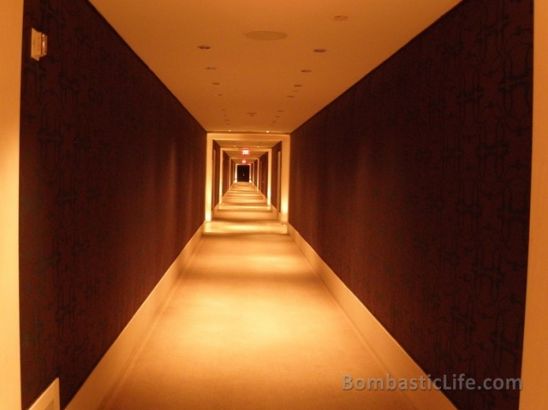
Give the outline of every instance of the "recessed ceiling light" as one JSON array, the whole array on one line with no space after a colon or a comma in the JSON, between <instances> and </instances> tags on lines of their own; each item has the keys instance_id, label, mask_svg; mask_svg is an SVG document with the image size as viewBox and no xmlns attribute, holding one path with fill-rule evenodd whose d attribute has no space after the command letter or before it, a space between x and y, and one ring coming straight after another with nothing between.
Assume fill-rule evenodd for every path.
<instances>
[{"instance_id":1,"label":"recessed ceiling light","mask_svg":"<svg viewBox=\"0 0 548 410\"><path fill-rule=\"evenodd\" d=\"M327 52L327 49L323 48L317 48L313 50L316 53L323 53Z\"/></svg>"},{"instance_id":2,"label":"recessed ceiling light","mask_svg":"<svg viewBox=\"0 0 548 410\"><path fill-rule=\"evenodd\" d=\"M253 40L264 41L272 41L285 39L287 36L287 34L283 32L273 31L252 31L243 34L248 38Z\"/></svg>"},{"instance_id":3,"label":"recessed ceiling light","mask_svg":"<svg viewBox=\"0 0 548 410\"><path fill-rule=\"evenodd\" d=\"M301 72L304 73L310 73L313 71L310 69L302 69Z\"/></svg>"},{"instance_id":4,"label":"recessed ceiling light","mask_svg":"<svg viewBox=\"0 0 548 410\"><path fill-rule=\"evenodd\" d=\"M202 50L210 50L211 48L211 46L207 45L199 45L198 48Z\"/></svg>"},{"instance_id":5,"label":"recessed ceiling light","mask_svg":"<svg viewBox=\"0 0 548 410\"><path fill-rule=\"evenodd\" d=\"M341 22L348 21L349 17L345 15L337 15L333 17L333 20L337 22Z\"/></svg>"},{"instance_id":6,"label":"recessed ceiling light","mask_svg":"<svg viewBox=\"0 0 548 410\"><path fill-rule=\"evenodd\" d=\"M268 130L265 132L268 134L271 132Z\"/></svg>"}]
</instances>

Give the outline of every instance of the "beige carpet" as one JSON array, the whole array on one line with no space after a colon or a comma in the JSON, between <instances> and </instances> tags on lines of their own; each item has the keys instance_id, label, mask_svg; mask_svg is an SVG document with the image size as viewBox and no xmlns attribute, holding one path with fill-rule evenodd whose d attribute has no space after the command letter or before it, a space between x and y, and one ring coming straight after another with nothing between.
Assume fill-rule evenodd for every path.
<instances>
[{"instance_id":1,"label":"beige carpet","mask_svg":"<svg viewBox=\"0 0 548 410\"><path fill-rule=\"evenodd\" d=\"M292 240L265 204L264 199L250 184L235 184L209 224L188 270L182 277L140 352L103 408L121 410L212 409L406 409L412 408L401 392L342 390L342 379L345 374L355 377L385 377L385 372L362 343L357 333Z\"/></svg>"}]
</instances>

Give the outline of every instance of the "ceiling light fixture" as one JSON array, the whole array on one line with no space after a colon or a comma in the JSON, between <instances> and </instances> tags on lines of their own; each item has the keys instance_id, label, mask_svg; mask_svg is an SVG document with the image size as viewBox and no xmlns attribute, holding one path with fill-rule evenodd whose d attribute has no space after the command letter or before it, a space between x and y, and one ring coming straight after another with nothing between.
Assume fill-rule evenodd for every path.
<instances>
[{"instance_id":1,"label":"ceiling light fixture","mask_svg":"<svg viewBox=\"0 0 548 410\"><path fill-rule=\"evenodd\" d=\"M242 151L242 155L248 155L250 154L250 150L247 148L243 148Z\"/></svg>"}]
</instances>

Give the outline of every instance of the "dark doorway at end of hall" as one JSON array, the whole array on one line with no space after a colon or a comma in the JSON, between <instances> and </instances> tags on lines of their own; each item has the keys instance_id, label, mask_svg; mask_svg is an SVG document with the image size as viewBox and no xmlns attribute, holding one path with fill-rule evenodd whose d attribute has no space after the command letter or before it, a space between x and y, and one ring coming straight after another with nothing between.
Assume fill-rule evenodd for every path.
<instances>
[{"instance_id":1,"label":"dark doorway at end of hall","mask_svg":"<svg viewBox=\"0 0 548 410\"><path fill-rule=\"evenodd\" d=\"M248 165L237 165L237 182L249 182L250 178L250 166Z\"/></svg>"}]
</instances>

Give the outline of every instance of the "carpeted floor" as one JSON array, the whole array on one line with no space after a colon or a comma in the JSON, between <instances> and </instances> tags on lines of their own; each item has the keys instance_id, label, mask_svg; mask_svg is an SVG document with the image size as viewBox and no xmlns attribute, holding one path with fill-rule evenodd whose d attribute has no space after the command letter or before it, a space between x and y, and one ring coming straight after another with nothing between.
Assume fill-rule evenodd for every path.
<instances>
[{"instance_id":1,"label":"carpeted floor","mask_svg":"<svg viewBox=\"0 0 548 410\"><path fill-rule=\"evenodd\" d=\"M409 409L413 408L401 392L343 390L343 376L385 378L385 372L362 343L356 331L292 240L286 233L286 227L276 221L261 195L249 184L238 183L228 192L213 221L209 224L187 271L181 278L140 352L103 408L121 410L212 409Z\"/></svg>"}]
</instances>

